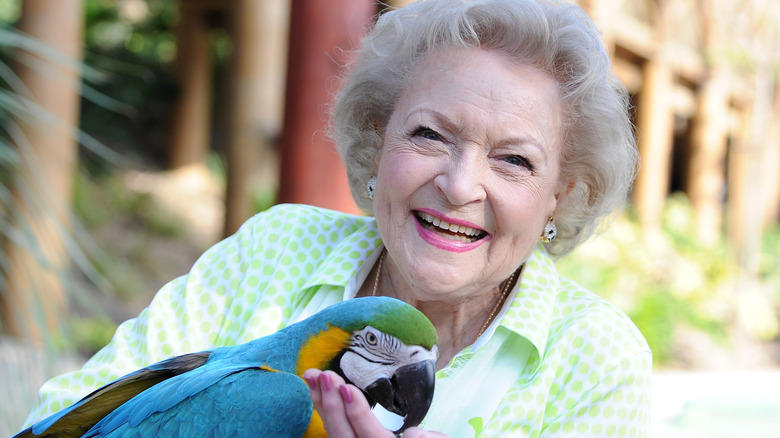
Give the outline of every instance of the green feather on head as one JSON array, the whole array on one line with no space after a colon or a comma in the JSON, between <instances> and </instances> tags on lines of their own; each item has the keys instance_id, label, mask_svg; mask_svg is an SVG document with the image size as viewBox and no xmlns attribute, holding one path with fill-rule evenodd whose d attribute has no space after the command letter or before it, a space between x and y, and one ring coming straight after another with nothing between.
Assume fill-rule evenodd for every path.
<instances>
[{"instance_id":1,"label":"green feather on head","mask_svg":"<svg viewBox=\"0 0 780 438\"><path fill-rule=\"evenodd\" d=\"M340 303L333 306L335 308L343 306L354 309L354 301L360 301L362 313L360 320L369 321L371 326L383 332L394 336L407 345L419 345L431 350L437 342L438 338L435 328L428 318L416 308L398 299L387 297L363 297L353 299L349 305L344 306L346 302ZM341 327L348 331L353 331L363 327L358 327L358 322L351 317L353 321L347 322Z\"/></svg>"}]
</instances>

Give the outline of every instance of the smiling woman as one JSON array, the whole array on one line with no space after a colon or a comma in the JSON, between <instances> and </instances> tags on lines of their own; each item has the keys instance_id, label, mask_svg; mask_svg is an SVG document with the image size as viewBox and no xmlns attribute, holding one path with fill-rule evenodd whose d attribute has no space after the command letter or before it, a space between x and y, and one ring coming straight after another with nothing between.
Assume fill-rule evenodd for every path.
<instances>
[{"instance_id":1,"label":"smiling woman","mask_svg":"<svg viewBox=\"0 0 780 438\"><path fill-rule=\"evenodd\" d=\"M527 259L536 247L542 229L564 194L559 186L560 110L557 82L531 65L518 63L497 52L477 49L444 48L436 51L420 61L410 75L386 127L382 146L376 157L377 182L373 203L375 217L389 254L385 277L400 279L414 287L405 291L397 280L391 293L410 301L459 301L481 299L490 303L499 285ZM461 226L477 230L483 235L481 239L464 241L452 233ZM450 225L445 233L418 219L421 212ZM451 354L443 353L442 362L446 363L463 345L454 345ZM467 318L480 321L481 310L476 306Z\"/></svg>"},{"instance_id":2,"label":"smiling woman","mask_svg":"<svg viewBox=\"0 0 780 438\"><path fill-rule=\"evenodd\" d=\"M247 221L236 234L207 251L188 274L167 284L139 317L120 326L113 340L79 372L56 378L44 386L31 420L58 409L119 373L175 354L244 342L276 331L336 303L361 296L383 295L400 299L422 311L434 325L439 338L435 394L426 418L403 436L600 436L646 436L649 432L649 390L652 356L641 334L624 314L590 291L558 275L552 259L566 254L588 237L602 219L620 207L635 174L636 154L626 92L615 78L597 32L583 10L564 2L536 0L427 0L381 15L357 54L333 106L333 136L347 167L354 199L370 216L356 216L300 205L279 205ZM393 437L370 407L360 376L302 369L315 407L330 437ZM373 365L402 365L407 358L363 355ZM355 335L353 341L369 347L382 339L371 331Z\"/></svg>"}]
</instances>

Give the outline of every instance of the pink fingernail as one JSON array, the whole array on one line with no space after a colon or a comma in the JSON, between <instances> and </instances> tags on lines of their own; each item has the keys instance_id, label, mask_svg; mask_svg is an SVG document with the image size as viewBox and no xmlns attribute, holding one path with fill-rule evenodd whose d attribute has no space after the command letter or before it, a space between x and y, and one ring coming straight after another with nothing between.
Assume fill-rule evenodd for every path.
<instances>
[{"instance_id":1,"label":"pink fingernail","mask_svg":"<svg viewBox=\"0 0 780 438\"><path fill-rule=\"evenodd\" d=\"M307 376L304 378L310 388L310 389L315 390L317 389L317 384L316 379L310 376Z\"/></svg>"},{"instance_id":2,"label":"pink fingernail","mask_svg":"<svg viewBox=\"0 0 780 438\"><path fill-rule=\"evenodd\" d=\"M332 384L331 379L328 375L323 373L320 377L320 382L322 385L323 389L328 393L331 389Z\"/></svg>"},{"instance_id":3,"label":"pink fingernail","mask_svg":"<svg viewBox=\"0 0 780 438\"><path fill-rule=\"evenodd\" d=\"M349 404L353 402L353 396L351 392L347 386L343 385L339 387L339 391L345 403Z\"/></svg>"}]
</instances>

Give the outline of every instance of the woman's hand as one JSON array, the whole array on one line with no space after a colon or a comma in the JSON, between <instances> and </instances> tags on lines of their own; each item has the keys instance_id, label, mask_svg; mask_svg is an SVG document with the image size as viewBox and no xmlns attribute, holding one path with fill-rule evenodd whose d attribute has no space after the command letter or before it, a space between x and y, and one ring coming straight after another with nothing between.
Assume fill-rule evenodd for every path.
<instances>
[{"instance_id":1,"label":"woman's hand","mask_svg":"<svg viewBox=\"0 0 780 438\"><path fill-rule=\"evenodd\" d=\"M357 438L361 437L395 438L395 434L382 426L372 412L368 402L362 392L352 385L346 384L342 378L334 372L308 369L303 376L309 387L310 395L316 409L322 419L325 428L331 438ZM430 432L415 428L410 428L403 433L404 438L447 438L444 434L436 432Z\"/></svg>"}]
</instances>

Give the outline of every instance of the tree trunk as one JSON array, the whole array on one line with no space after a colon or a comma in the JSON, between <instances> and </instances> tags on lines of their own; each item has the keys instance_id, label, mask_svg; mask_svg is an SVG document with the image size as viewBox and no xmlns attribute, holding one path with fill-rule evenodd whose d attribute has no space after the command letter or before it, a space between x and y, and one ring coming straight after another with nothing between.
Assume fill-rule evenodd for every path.
<instances>
[{"instance_id":1,"label":"tree trunk","mask_svg":"<svg viewBox=\"0 0 780 438\"><path fill-rule=\"evenodd\" d=\"M177 27L177 44L176 73L179 86L179 97L174 110L171 131L169 166L174 169L193 164L205 164L210 147L213 68L211 64L210 47L208 36L209 28L204 16L204 10L192 2L182 1L180 5L180 18Z\"/></svg>"},{"instance_id":2,"label":"tree trunk","mask_svg":"<svg viewBox=\"0 0 780 438\"><path fill-rule=\"evenodd\" d=\"M63 281L68 276L69 262L64 238L68 233L72 183L77 161L77 144L74 133L78 123L80 75L78 64L81 60L82 48L83 9L81 0L25 0L23 4L22 16L18 25L21 30L69 58L66 62L24 53L28 62L19 62L16 67L17 73L26 85L32 100L41 108L32 112L33 118L16 118L22 134L15 139L23 160L16 170L13 181L15 207L12 211L12 226L19 231L18 238L7 242L7 282L2 304L4 328L13 335L40 343L46 335L57 331L65 318L66 304Z\"/></svg>"},{"instance_id":3,"label":"tree trunk","mask_svg":"<svg viewBox=\"0 0 780 438\"><path fill-rule=\"evenodd\" d=\"M231 11L231 31L234 43L234 48L228 85L227 114L227 183L224 234L229 235L236 231L240 225L254 213L253 194L262 187L273 187L278 179L278 163L274 143L280 129L283 98L286 46L280 39L286 38L289 8L284 0L236 0Z\"/></svg>"},{"instance_id":4,"label":"tree trunk","mask_svg":"<svg viewBox=\"0 0 780 438\"><path fill-rule=\"evenodd\" d=\"M753 99L750 108L747 112L742 137L731 153L729 167L728 238L730 244L736 253L741 268L754 275L759 272L759 254L761 247L765 202L765 196L762 192L764 186L762 168L765 161L772 155L768 153L773 94L772 73L768 65L759 65L755 75Z\"/></svg>"},{"instance_id":5,"label":"tree trunk","mask_svg":"<svg viewBox=\"0 0 780 438\"><path fill-rule=\"evenodd\" d=\"M641 89L638 119L639 140L638 145L642 163L634 188L634 199L641 224L648 229L658 228L669 188L673 134L673 111L670 100L673 77L670 66L662 59L650 59L645 66L643 84Z\"/></svg>"},{"instance_id":6,"label":"tree trunk","mask_svg":"<svg viewBox=\"0 0 780 438\"><path fill-rule=\"evenodd\" d=\"M727 153L727 145L729 128L728 111L729 85L728 78L722 74L713 73L712 77L704 84L699 92L699 101L694 121L691 157L689 164L689 181L687 189L693 209L699 238L706 244L715 244L722 235L722 227L723 207L726 184L725 180Z\"/></svg>"},{"instance_id":7,"label":"tree trunk","mask_svg":"<svg viewBox=\"0 0 780 438\"><path fill-rule=\"evenodd\" d=\"M350 212L357 212L347 181L346 172L332 143L327 137L327 116L326 109L329 104L335 80L341 72L343 54L340 50L351 51L363 36L365 28L376 12L376 3L372 0L335 0L326 2L315 0L292 1L290 40L284 125L281 143L282 151L279 202L305 203Z\"/></svg>"}]
</instances>

